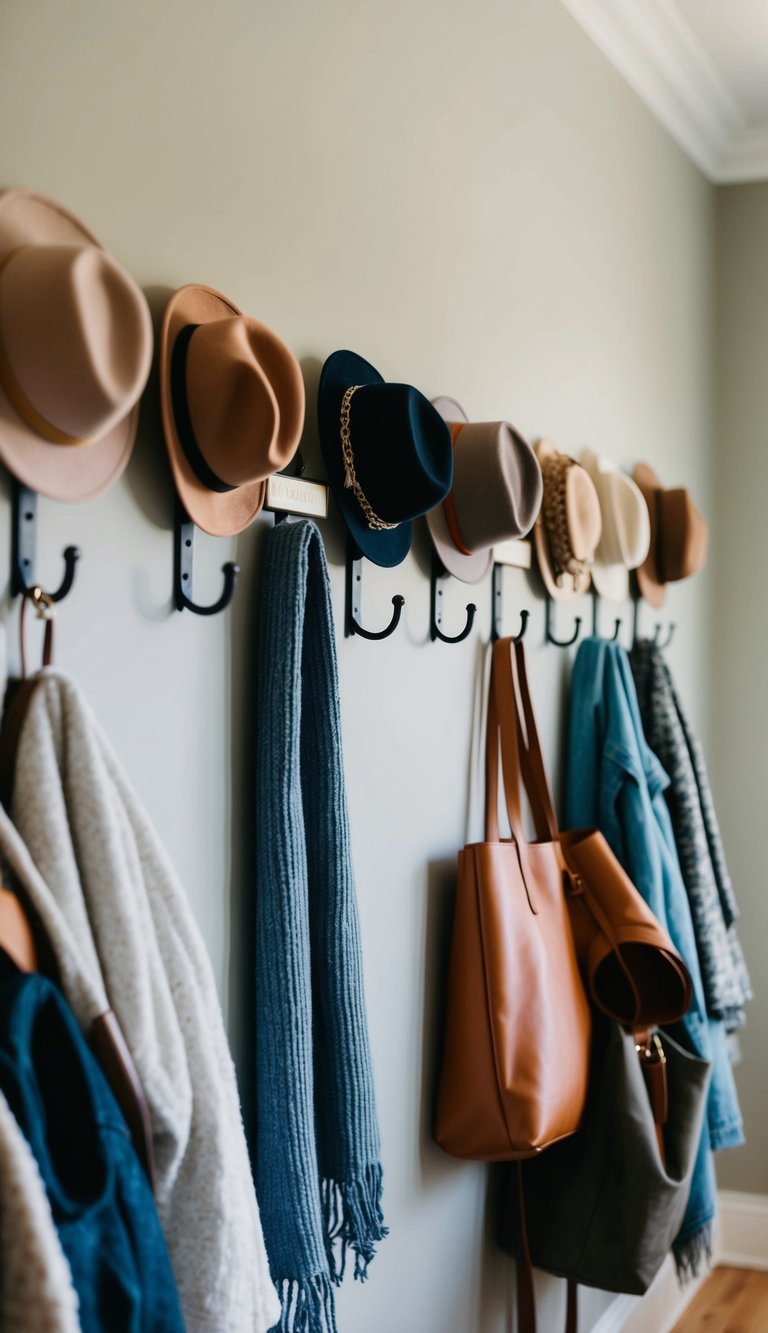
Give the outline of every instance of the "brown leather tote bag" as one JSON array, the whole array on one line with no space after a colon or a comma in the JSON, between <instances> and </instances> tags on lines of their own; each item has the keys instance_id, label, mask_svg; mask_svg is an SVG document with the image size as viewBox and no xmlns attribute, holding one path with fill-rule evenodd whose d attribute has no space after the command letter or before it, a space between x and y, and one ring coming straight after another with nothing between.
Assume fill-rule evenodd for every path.
<instances>
[{"instance_id":1,"label":"brown leather tote bag","mask_svg":"<svg viewBox=\"0 0 768 1333\"><path fill-rule=\"evenodd\" d=\"M591 1041L590 1008L580 973L567 902L569 883L559 839L542 840L529 845L524 837L520 801L520 735L510 639L494 644L489 695L486 752L485 842L465 846L459 854L457 893L448 979L446 1022L435 1131L439 1145L456 1157L485 1160L514 1160L534 1155L578 1130L586 1101ZM500 749L505 802L513 839L500 839L498 810Z\"/></svg>"},{"instance_id":2,"label":"brown leather tote bag","mask_svg":"<svg viewBox=\"0 0 768 1333\"><path fill-rule=\"evenodd\" d=\"M588 998L607 1015L633 1031L676 1021L691 1003L691 982L684 963L598 830L560 832L544 767L527 678L524 645L505 638L494 645L489 696L486 747L486 842L467 846L459 854L457 894L449 972L444 1047L435 1130L436 1141L452 1155L482 1160L513 1160L534 1155L578 1129L585 1104L591 1025ZM499 839L498 812L499 750L512 840ZM536 841L526 843L521 826L520 785L525 787L536 828Z\"/></svg>"}]
</instances>

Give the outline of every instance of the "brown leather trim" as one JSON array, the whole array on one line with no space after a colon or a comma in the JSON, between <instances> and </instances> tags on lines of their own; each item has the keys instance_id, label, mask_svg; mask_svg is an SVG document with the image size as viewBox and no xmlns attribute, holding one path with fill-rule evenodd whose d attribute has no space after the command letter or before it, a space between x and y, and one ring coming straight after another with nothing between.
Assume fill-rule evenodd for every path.
<instances>
[{"instance_id":1,"label":"brown leather trim","mask_svg":"<svg viewBox=\"0 0 768 1333\"><path fill-rule=\"evenodd\" d=\"M113 1011L109 1008L93 1022L90 1035L91 1045L125 1118L135 1149L154 1191L155 1187L155 1169L151 1121L148 1104L131 1054Z\"/></svg>"},{"instance_id":2,"label":"brown leather trim","mask_svg":"<svg viewBox=\"0 0 768 1333\"><path fill-rule=\"evenodd\" d=\"M2 724L0 728L0 801L10 816L12 811L12 807L16 759L20 738L29 705L33 694L40 681L40 676L34 676L28 680L16 680L9 682L5 695Z\"/></svg>"},{"instance_id":3,"label":"brown leather trim","mask_svg":"<svg viewBox=\"0 0 768 1333\"><path fill-rule=\"evenodd\" d=\"M465 543L461 531L456 511L452 488L443 501L443 508L450 535L458 551L465 556L470 556L472 553ZM451 435L454 452L459 434L467 423L453 423L451 430Z\"/></svg>"}]
</instances>

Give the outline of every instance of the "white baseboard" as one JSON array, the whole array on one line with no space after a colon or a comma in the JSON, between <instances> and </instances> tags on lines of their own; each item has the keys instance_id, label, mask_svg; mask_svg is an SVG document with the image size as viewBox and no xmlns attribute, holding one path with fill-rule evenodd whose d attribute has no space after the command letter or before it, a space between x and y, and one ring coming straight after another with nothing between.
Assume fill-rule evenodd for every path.
<instances>
[{"instance_id":1,"label":"white baseboard","mask_svg":"<svg viewBox=\"0 0 768 1333\"><path fill-rule=\"evenodd\" d=\"M706 1274L681 1288L677 1279L674 1262L670 1256L665 1262L648 1291L643 1297L622 1295L615 1300L593 1328L592 1333L669 1333L705 1280Z\"/></svg>"},{"instance_id":2,"label":"white baseboard","mask_svg":"<svg viewBox=\"0 0 768 1333\"><path fill-rule=\"evenodd\" d=\"M669 1333L697 1293L708 1275L704 1275L681 1288L677 1280L674 1264L670 1256L644 1297L618 1296L594 1326L591 1333ZM713 1264L768 1271L768 1196L727 1191L718 1191L718 1219L715 1236Z\"/></svg>"},{"instance_id":3,"label":"white baseboard","mask_svg":"<svg viewBox=\"0 0 768 1333\"><path fill-rule=\"evenodd\" d=\"M768 1271L768 1196L730 1191L719 1191L718 1197L719 1209L718 1262L723 1265Z\"/></svg>"}]
</instances>

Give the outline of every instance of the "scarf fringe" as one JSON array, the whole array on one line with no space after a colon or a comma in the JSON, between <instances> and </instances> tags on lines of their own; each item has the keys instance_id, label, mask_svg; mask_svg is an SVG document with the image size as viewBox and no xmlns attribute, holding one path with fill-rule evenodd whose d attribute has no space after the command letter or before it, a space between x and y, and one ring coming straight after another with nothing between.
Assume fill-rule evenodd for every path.
<instances>
[{"instance_id":1,"label":"scarf fringe","mask_svg":"<svg viewBox=\"0 0 768 1333\"><path fill-rule=\"evenodd\" d=\"M331 1279L336 1286L343 1280L346 1265L347 1251L351 1250L355 1255L354 1278L360 1281L366 1280L369 1265L375 1255L375 1244L388 1235L388 1228L383 1224L382 1199L382 1168L378 1163L365 1168L362 1174L349 1181L339 1182L329 1178L322 1179L321 1188L325 1241Z\"/></svg>"},{"instance_id":2,"label":"scarf fringe","mask_svg":"<svg viewBox=\"0 0 768 1333\"><path fill-rule=\"evenodd\" d=\"M674 1255L678 1280L681 1285L697 1277L702 1269L711 1265L712 1255L712 1225L708 1224L680 1243L676 1243L674 1247Z\"/></svg>"},{"instance_id":3,"label":"scarf fringe","mask_svg":"<svg viewBox=\"0 0 768 1333\"><path fill-rule=\"evenodd\" d=\"M329 1276L323 1273L311 1276L304 1282L294 1279L284 1279L280 1285L282 1311L279 1326L279 1333L338 1333L336 1321L333 1290Z\"/></svg>"}]
</instances>

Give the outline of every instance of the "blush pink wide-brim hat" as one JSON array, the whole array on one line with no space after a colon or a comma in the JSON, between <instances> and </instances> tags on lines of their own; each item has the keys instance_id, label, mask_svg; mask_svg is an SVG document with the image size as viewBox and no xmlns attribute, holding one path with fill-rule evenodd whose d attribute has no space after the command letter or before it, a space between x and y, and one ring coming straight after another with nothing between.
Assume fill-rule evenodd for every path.
<instances>
[{"instance_id":1,"label":"blush pink wide-brim hat","mask_svg":"<svg viewBox=\"0 0 768 1333\"><path fill-rule=\"evenodd\" d=\"M30 190L10 189L0 193L0 461L27 487L58 500L79 501L98 495L118 480L128 463L136 436L140 398L151 367L153 325L143 292L79 219L55 202Z\"/></svg>"}]
</instances>

